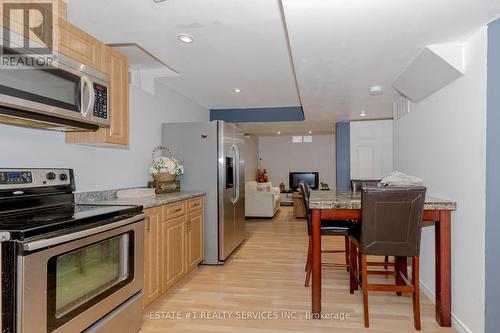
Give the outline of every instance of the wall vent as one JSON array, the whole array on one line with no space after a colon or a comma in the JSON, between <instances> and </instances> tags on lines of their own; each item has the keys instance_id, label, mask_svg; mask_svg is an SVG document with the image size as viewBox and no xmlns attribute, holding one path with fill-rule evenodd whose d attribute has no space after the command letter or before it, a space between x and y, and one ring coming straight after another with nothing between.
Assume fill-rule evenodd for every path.
<instances>
[{"instance_id":1,"label":"wall vent","mask_svg":"<svg viewBox=\"0 0 500 333\"><path fill-rule=\"evenodd\" d=\"M405 96L400 94L395 97L394 96L393 105L393 119L396 120L400 119L407 115L410 111L410 100Z\"/></svg>"}]
</instances>

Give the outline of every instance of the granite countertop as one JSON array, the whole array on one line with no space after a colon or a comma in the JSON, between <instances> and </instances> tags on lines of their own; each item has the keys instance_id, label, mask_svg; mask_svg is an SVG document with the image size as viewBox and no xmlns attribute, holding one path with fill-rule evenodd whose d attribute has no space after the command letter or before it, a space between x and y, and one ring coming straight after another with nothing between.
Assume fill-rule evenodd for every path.
<instances>
[{"instance_id":1,"label":"granite countertop","mask_svg":"<svg viewBox=\"0 0 500 333\"><path fill-rule=\"evenodd\" d=\"M309 205L310 209L361 209L361 197L360 193L327 191L312 191L311 193ZM456 210L456 202L426 196L424 207L427 210L449 210L451 211Z\"/></svg>"},{"instance_id":2,"label":"granite countertop","mask_svg":"<svg viewBox=\"0 0 500 333\"><path fill-rule=\"evenodd\" d=\"M82 193L76 193L76 199L77 203L83 204L88 204L90 203L100 205L98 204L107 205L140 205L145 208L149 208L159 206L205 195L207 193L200 191L185 191L161 194L159 194L154 197L145 198L123 199L116 197L116 190L112 191L102 191Z\"/></svg>"}]
</instances>

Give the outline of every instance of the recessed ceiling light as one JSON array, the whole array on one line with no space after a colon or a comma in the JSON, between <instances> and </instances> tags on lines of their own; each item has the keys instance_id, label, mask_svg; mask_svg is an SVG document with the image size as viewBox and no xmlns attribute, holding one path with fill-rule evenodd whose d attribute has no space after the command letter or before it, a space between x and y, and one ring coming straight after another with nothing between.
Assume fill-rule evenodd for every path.
<instances>
[{"instance_id":1,"label":"recessed ceiling light","mask_svg":"<svg viewBox=\"0 0 500 333\"><path fill-rule=\"evenodd\" d=\"M279 135L282 133L279 131L276 133Z\"/></svg>"},{"instance_id":2,"label":"recessed ceiling light","mask_svg":"<svg viewBox=\"0 0 500 333\"><path fill-rule=\"evenodd\" d=\"M192 36L188 34L178 34L177 36L178 40L184 43L192 43L194 40L193 36Z\"/></svg>"},{"instance_id":3,"label":"recessed ceiling light","mask_svg":"<svg viewBox=\"0 0 500 333\"><path fill-rule=\"evenodd\" d=\"M365 117L366 115L366 113L363 109L360 114L361 117Z\"/></svg>"},{"instance_id":4,"label":"recessed ceiling light","mask_svg":"<svg viewBox=\"0 0 500 333\"><path fill-rule=\"evenodd\" d=\"M308 130L308 134L312 134L312 133L311 129L309 132Z\"/></svg>"},{"instance_id":5,"label":"recessed ceiling light","mask_svg":"<svg viewBox=\"0 0 500 333\"><path fill-rule=\"evenodd\" d=\"M374 96L381 95L383 90L381 86L372 86L369 90L370 95Z\"/></svg>"},{"instance_id":6,"label":"recessed ceiling light","mask_svg":"<svg viewBox=\"0 0 500 333\"><path fill-rule=\"evenodd\" d=\"M241 91L241 89L239 88L235 88L232 90L236 93L240 93Z\"/></svg>"}]
</instances>

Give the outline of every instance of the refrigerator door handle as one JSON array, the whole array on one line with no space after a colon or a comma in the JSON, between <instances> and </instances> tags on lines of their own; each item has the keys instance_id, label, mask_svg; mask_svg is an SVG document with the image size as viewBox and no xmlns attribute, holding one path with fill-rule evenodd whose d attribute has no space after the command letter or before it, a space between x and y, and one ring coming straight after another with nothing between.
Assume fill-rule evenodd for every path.
<instances>
[{"instance_id":1,"label":"refrigerator door handle","mask_svg":"<svg viewBox=\"0 0 500 333\"><path fill-rule=\"evenodd\" d=\"M234 188L233 186L234 196L232 201L234 205L235 204L239 201L240 195L240 153L238 147L235 145L233 145L232 148L233 149L235 154L235 158L233 170L235 175L235 177L233 177L235 184Z\"/></svg>"},{"instance_id":2,"label":"refrigerator door handle","mask_svg":"<svg viewBox=\"0 0 500 333\"><path fill-rule=\"evenodd\" d=\"M237 178L236 176L237 182L236 194L237 194L235 202L238 202L240 198L240 152L238 146L235 145L236 157L236 170Z\"/></svg>"}]
</instances>

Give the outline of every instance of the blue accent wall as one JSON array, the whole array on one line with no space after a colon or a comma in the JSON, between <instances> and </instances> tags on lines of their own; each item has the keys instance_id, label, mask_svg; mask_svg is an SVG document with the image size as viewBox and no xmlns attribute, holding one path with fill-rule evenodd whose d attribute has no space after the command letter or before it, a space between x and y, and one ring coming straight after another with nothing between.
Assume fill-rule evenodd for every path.
<instances>
[{"instance_id":1,"label":"blue accent wall","mask_svg":"<svg viewBox=\"0 0 500 333\"><path fill-rule=\"evenodd\" d=\"M487 87L487 118L486 149L486 234L485 238L486 242L486 259L485 304L485 333L494 333L499 332L500 326L500 208L500 19L489 24L488 31L488 49L487 74L488 78Z\"/></svg>"},{"instance_id":2,"label":"blue accent wall","mask_svg":"<svg viewBox=\"0 0 500 333\"><path fill-rule=\"evenodd\" d=\"M350 191L350 122L340 122L336 124L336 189L339 191Z\"/></svg>"},{"instance_id":3,"label":"blue accent wall","mask_svg":"<svg viewBox=\"0 0 500 333\"><path fill-rule=\"evenodd\" d=\"M301 121L305 120L302 106L293 106L291 107L277 107L255 108L224 109L214 109L210 110L210 120L223 120L227 122L268 122L291 121Z\"/></svg>"}]
</instances>

